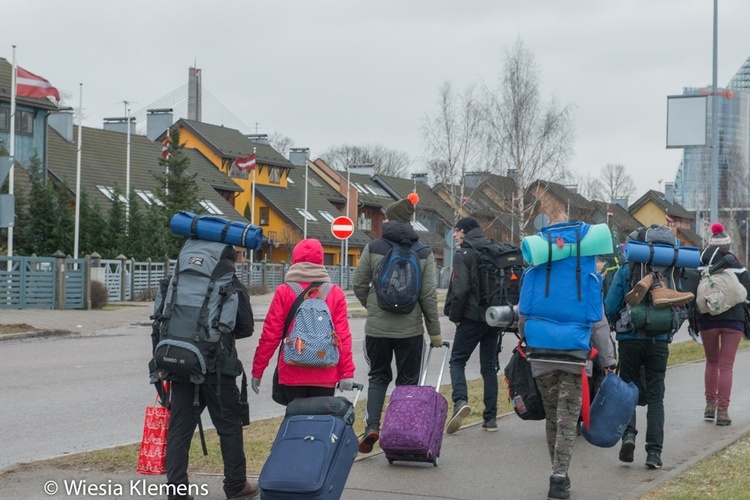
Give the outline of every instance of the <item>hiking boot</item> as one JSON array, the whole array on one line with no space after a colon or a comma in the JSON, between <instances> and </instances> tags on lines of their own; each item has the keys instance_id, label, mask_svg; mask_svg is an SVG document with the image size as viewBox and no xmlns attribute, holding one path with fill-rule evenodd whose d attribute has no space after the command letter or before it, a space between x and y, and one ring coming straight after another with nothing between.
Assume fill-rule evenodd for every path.
<instances>
[{"instance_id":1,"label":"hiking boot","mask_svg":"<svg viewBox=\"0 0 750 500\"><path fill-rule=\"evenodd\" d=\"M565 486L566 476L551 475L550 478L550 483L548 495L548 499L570 499L570 494L568 490Z\"/></svg>"},{"instance_id":2,"label":"hiking boot","mask_svg":"<svg viewBox=\"0 0 750 500\"><path fill-rule=\"evenodd\" d=\"M565 479L564 486L566 490L570 490L571 488L571 482L568 474L566 473Z\"/></svg>"},{"instance_id":3,"label":"hiking boot","mask_svg":"<svg viewBox=\"0 0 750 500\"><path fill-rule=\"evenodd\" d=\"M455 403L453 415L448 424L446 431L447 434L452 434L459 430L461 426L463 419L467 417L470 413L471 409L467 402L463 400L459 400L459 401Z\"/></svg>"},{"instance_id":4,"label":"hiking boot","mask_svg":"<svg viewBox=\"0 0 750 500\"><path fill-rule=\"evenodd\" d=\"M489 432L496 432L498 429L496 421L497 420L493 418L493 419L486 420L482 425L482 429Z\"/></svg>"},{"instance_id":5,"label":"hiking boot","mask_svg":"<svg viewBox=\"0 0 750 500\"><path fill-rule=\"evenodd\" d=\"M654 308L662 308L682 306L690 302L694 299L694 294L690 292L680 292L668 288L660 276L654 282L650 292L652 301Z\"/></svg>"},{"instance_id":6,"label":"hiking boot","mask_svg":"<svg viewBox=\"0 0 750 500\"><path fill-rule=\"evenodd\" d=\"M622 438L622 444L619 453L619 460L623 462L630 463L634 462L634 455L635 443L636 439L634 434L625 434Z\"/></svg>"},{"instance_id":7,"label":"hiking boot","mask_svg":"<svg viewBox=\"0 0 750 500\"><path fill-rule=\"evenodd\" d=\"M645 465L649 468L654 469L658 469L662 467L662 461L660 457L660 452L650 451L647 455L647 459Z\"/></svg>"},{"instance_id":8,"label":"hiking boot","mask_svg":"<svg viewBox=\"0 0 750 500\"><path fill-rule=\"evenodd\" d=\"M624 298L626 303L632 307L639 305L651 287L654 281L654 273L648 273L626 294Z\"/></svg>"},{"instance_id":9,"label":"hiking boot","mask_svg":"<svg viewBox=\"0 0 750 500\"><path fill-rule=\"evenodd\" d=\"M227 499L235 500L238 499L249 500L255 498L259 493L259 487L257 481L247 481L243 489L238 492L237 493L227 497Z\"/></svg>"},{"instance_id":10,"label":"hiking boot","mask_svg":"<svg viewBox=\"0 0 750 500\"><path fill-rule=\"evenodd\" d=\"M724 408L718 407L716 415L716 425L721 426L726 426L731 425L732 421L728 414L728 408Z\"/></svg>"},{"instance_id":11,"label":"hiking boot","mask_svg":"<svg viewBox=\"0 0 750 500\"><path fill-rule=\"evenodd\" d=\"M367 425L364 433L363 438L358 447L359 452L364 454L372 452L373 446L379 439L379 423L373 423Z\"/></svg>"},{"instance_id":12,"label":"hiking boot","mask_svg":"<svg viewBox=\"0 0 750 500\"><path fill-rule=\"evenodd\" d=\"M716 416L716 404L707 402L706 407L704 411L704 419L707 420L714 420Z\"/></svg>"}]
</instances>

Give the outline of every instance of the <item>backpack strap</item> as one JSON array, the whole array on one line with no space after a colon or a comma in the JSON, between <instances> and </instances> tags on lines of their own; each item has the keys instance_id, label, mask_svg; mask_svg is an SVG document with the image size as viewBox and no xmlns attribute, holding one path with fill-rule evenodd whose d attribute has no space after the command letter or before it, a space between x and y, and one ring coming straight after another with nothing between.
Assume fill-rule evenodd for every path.
<instances>
[{"instance_id":1,"label":"backpack strap","mask_svg":"<svg viewBox=\"0 0 750 500\"><path fill-rule=\"evenodd\" d=\"M547 234L548 244L548 256L546 268L545 298L549 297L550 287L551 272L552 260L552 237L550 233Z\"/></svg>"},{"instance_id":2,"label":"backpack strap","mask_svg":"<svg viewBox=\"0 0 750 500\"><path fill-rule=\"evenodd\" d=\"M581 292L582 283L581 270L581 251L580 244L581 240L580 229L576 229L576 268L577 290L577 295L578 301L582 301Z\"/></svg>"},{"instance_id":3,"label":"backpack strap","mask_svg":"<svg viewBox=\"0 0 750 500\"><path fill-rule=\"evenodd\" d=\"M328 295L331 291L333 287L333 285L329 282L327 283L323 283L323 284L319 286L316 298L323 300L325 300Z\"/></svg>"},{"instance_id":4,"label":"backpack strap","mask_svg":"<svg viewBox=\"0 0 750 500\"><path fill-rule=\"evenodd\" d=\"M297 282L285 282L294 291L297 296L290 309L285 321L281 343L283 343L289 332L289 328L298 309L301 304L305 299L308 293L312 288L319 287L324 284L321 282L313 282L309 284L307 288L303 289L301 285Z\"/></svg>"}]
</instances>

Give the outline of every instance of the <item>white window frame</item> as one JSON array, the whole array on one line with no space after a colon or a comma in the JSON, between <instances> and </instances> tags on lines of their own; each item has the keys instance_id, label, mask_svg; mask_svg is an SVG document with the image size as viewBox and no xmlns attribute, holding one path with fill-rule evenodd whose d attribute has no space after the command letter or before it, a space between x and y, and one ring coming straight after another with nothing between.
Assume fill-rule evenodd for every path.
<instances>
[{"instance_id":1,"label":"white window frame","mask_svg":"<svg viewBox=\"0 0 750 500\"><path fill-rule=\"evenodd\" d=\"M101 193L105 195L110 201L114 201L114 188L110 186L97 185L97 187ZM124 203L128 202L124 195L120 194L119 196L119 200Z\"/></svg>"},{"instance_id":2,"label":"white window frame","mask_svg":"<svg viewBox=\"0 0 750 500\"><path fill-rule=\"evenodd\" d=\"M300 215L301 215L309 221L317 221L318 219L314 217L311 213L303 208L296 208L296 209Z\"/></svg>"},{"instance_id":3,"label":"white window frame","mask_svg":"<svg viewBox=\"0 0 750 500\"><path fill-rule=\"evenodd\" d=\"M207 210L208 213L212 215L225 215L212 201L205 199L198 201L202 207Z\"/></svg>"},{"instance_id":4,"label":"white window frame","mask_svg":"<svg viewBox=\"0 0 750 500\"><path fill-rule=\"evenodd\" d=\"M324 211L318 210L318 213L327 221L332 223L335 219L336 218L327 211Z\"/></svg>"}]
</instances>

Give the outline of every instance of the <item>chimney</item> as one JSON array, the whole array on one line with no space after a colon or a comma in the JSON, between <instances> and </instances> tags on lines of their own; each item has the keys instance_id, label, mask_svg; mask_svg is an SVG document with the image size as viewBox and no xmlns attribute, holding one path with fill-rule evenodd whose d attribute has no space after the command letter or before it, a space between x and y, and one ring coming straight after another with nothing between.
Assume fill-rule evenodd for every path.
<instances>
[{"instance_id":1,"label":"chimney","mask_svg":"<svg viewBox=\"0 0 750 500\"><path fill-rule=\"evenodd\" d=\"M103 129L106 130L124 133L128 132L127 125L128 117L115 117L111 118L103 118ZM136 133L135 124L136 120L135 117L130 117L130 132L132 136Z\"/></svg>"},{"instance_id":2,"label":"chimney","mask_svg":"<svg viewBox=\"0 0 750 500\"><path fill-rule=\"evenodd\" d=\"M154 141L170 127L173 123L173 108L161 108L159 109L151 109L147 110L147 136L149 140Z\"/></svg>"},{"instance_id":3,"label":"chimney","mask_svg":"<svg viewBox=\"0 0 750 500\"><path fill-rule=\"evenodd\" d=\"M629 206L627 198L612 198L611 200L611 204L621 206L623 209L627 211Z\"/></svg>"},{"instance_id":4,"label":"chimney","mask_svg":"<svg viewBox=\"0 0 750 500\"><path fill-rule=\"evenodd\" d=\"M50 127L58 132L67 142L72 143L73 141L73 114L72 107L59 112L50 114L48 118L48 123Z\"/></svg>"},{"instance_id":5,"label":"chimney","mask_svg":"<svg viewBox=\"0 0 750 500\"><path fill-rule=\"evenodd\" d=\"M305 167L307 163L309 155L309 148L290 148L289 155L289 161L294 165L300 167Z\"/></svg>"},{"instance_id":6,"label":"chimney","mask_svg":"<svg viewBox=\"0 0 750 500\"><path fill-rule=\"evenodd\" d=\"M191 120L201 122L202 120L202 74L200 69L196 68L189 68L189 85L188 108L188 119Z\"/></svg>"},{"instance_id":7,"label":"chimney","mask_svg":"<svg viewBox=\"0 0 750 500\"><path fill-rule=\"evenodd\" d=\"M269 145L268 134L248 134L244 136L246 137L253 142L257 144Z\"/></svg>"},{"instance_id":8,"label":"chimney","mask_svg":"<svg viewBox=\"0 0 750 500\"><path fill-rule=\"evenodd\" d=\"M356 164L348 166L351 173L360 174L371 176L375 174L375 168L374 164Z\"/></svg>"},{"instance_id":9,"label":"chimney","mask_svg":"<svg viewBox=\"0 0 750 500\"><path fill-rule=\"evenodd\" d=\"M465 188L472 189L476 188L482 180L483 172L466 172L464 176L464 184Z\"/></svg>"},{"instance_id":10,"label":"chimney","mask_svg":"<svg viewBox=\"0 0 750 500\"><path fill-rule=\"evenodd\" d=\"M428 174L426 173L412 173L411 178L416 182L420 182L428 186L429 188Z\"/></svg>"},{"instance_id":11,"label":"chimney","mask_svg":"<svg viewBox=\"0 0 750 500\"><path fill-rule=\"evenodd\" d=\"M518 180L517 177L517 169L515 169L509 168L507 171L507 177L511 178L514 182L515 183L517 184Z\"/></svg>"},{"instance_id":12,"label":"chimney","mask_svg":"<svg viewBox=\"0 0 750 500\"><path fill-rule=\"evenodd\" d=\"M674 182L665 182L665 191L664 193L666 201L673 205L674 201Z\"/></svg>"}]
</instances>

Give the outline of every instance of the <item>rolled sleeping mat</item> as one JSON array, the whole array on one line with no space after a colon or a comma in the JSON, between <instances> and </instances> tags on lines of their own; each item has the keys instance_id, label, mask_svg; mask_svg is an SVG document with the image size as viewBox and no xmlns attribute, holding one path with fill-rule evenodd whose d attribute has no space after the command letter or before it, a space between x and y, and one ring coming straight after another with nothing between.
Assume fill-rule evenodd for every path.
<instances>
[{"instance_id":1,"label":"rolled sleeping mat","mask_svg":"<svg viewBox=\"0 0 750 500\"><path fill-rule=\"evenodd\" d=\"M170 229L172 233L179 236L192 237L203 240L225 243L246 248L252 250L259 250L262 244L263 236L263 228L246 223L239 222L213 216L201 216L185 211L181 211L173 215L170 224Z\"/></svg>"},{"instance_id":2,"label":"rolled sleeping mat","mask_svg":"<svg viewBox=\"0 0 750 500\"><path fill-rule=\"evenodd\" d=\"M700 267L700 252L698 248L694 247L674 247L670 245L662 244L654 244L635 241L628 241L625 248L625 256L626 260L632 262L653 264L657 266L672 267L695 268Z\"/></svg>"},{"instance_id":3,"label":"rolled sleeping mat","mask_svg":"<svg viewBox=\"0 0 750 500\"><path fill-rule=\"evenodd\" d=\"M524 237L521 246L523 256L525 261L533 266L545 263L549 260L550 252L548 234L552 239L551 260L555 261L576 256L578 247L575 239L570 238L570 231L565 230L575 226L564 223L544 228L536 235ZM613 253L612 236L608 226L604 223L591 225L581 224L582 234L580 245L581 256L592 256L609 254ZM562 244L558 244L558 237L559 233L564 233Z\"/></svg>"}]
</instances>

